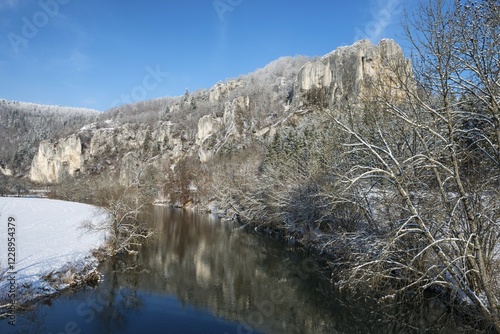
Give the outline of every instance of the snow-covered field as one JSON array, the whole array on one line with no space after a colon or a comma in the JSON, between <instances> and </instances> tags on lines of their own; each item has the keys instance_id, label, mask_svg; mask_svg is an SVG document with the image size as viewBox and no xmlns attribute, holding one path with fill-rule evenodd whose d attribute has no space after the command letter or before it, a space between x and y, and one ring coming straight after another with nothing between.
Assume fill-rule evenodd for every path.
<instances>
[{"instance_id":1,"label":"snow-covered field","mask_svg":"<svg viewBox=\"0 0 500 334\"><path fill-rule=\"evenodd\" d=\"M33 198L12 198L0 197L0 298L10 289L11 283L8 279L15 277L16 286L29 285L35 289L35 294L49 294L55 291L43 278L47 273L66 271L71 267L78 269L97 265L96 259L91 255L91 251L104 244L105 238L104 231L88 232L80 226L85 220L100 221L107 219L107 214L90 205L53 200ZM15 264L10 267L14 259L13 252L15 252Z\"/></svg>"}]
</instances>

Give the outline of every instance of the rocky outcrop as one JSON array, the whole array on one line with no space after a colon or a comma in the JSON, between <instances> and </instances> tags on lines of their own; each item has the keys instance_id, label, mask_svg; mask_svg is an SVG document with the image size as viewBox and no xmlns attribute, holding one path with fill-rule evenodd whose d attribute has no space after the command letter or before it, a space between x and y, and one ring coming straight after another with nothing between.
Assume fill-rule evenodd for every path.
<instances>
[{"instance_id":1,"label":"rocky outcrop","mask_svg":"<svg viewBox=\"0 0 500 334\"><path fill-rule=\"evenodd\" d=\"M91 142L89 154L93 156L115 155L120 151L124 151L139 150L143 148L146 138L148 129L127 124L118 128L104 128L96 130L93 134Z\"/></svg>"},{"instance_id":2,"label":"rocky outcrop","mask_svg":"<svg viewBox=\"0 0 500 334\"><path fill-rule=\"evenodd\" d=\"M226 132L233 136L237 138L243 135L243 134L248 127L248 124L244 124L246 119L245 114L249 111L250 107L250 100L248 96L241 96L236 98L231 102L225 104L223 119L223 123L226 128Z\"/></svg>"},{"instance_id":3,"label":"rocky outcrop","mask_svg":"<svg viewBox=\"0 0 500 334\"><path fill-rule=\"evenodd\" d=\"M72 176L81 170L83 161L82 150L82 144L78 135L73 135L55 142L49 141L41 141L38 151L32 162L30 173L30 179L35 182L44 183L57 183L64 177L68 175Z\"/></svg>"},{"instance_id":4,"label":"rocky outcrop","mask_svg":"<svg viewBox=\"0 0 500 334\"><path fill-rule=\"evenodd\" d=\"M207 115L202 117L198 122L198 129L196 138L196 142L198 145L203 143L207 138L219 132L222 124L220 118L213 118L209 115Z\"/></svg>"},{"instance_id":5,"label":"rocky outcrop","mask_svg":"<svg viewBox=\"0 0 500 334\"><path fill-rule=\"evenodd\" d=\"M222 123L221 118L214 118L209 115L205 115L198 122L198 129L196 137L196 145L199 146L198 155L199 161L205 162L209 160L213 155L213 149L217 141L217 136L221 129Z\"/></svg>"},{"instance_id":6,"label":"rocky outcrop","mask_svg":"<svg viewBox=\"0 0 500 334\"><path fill-rule=\"evenodd\" d=\"M233 100L224 103L223 116L219 117L211 115L206 115L200 118L198 122L198 127L195 144L198 148L197 156L201 162L205 162L211 159L218 149L222 147L228 140L235 141L242 139L249 130L249 126L246 115L250 108L250 100L248 96L239 96Z\"/></svg>"},{"instance_id":7,"label":"rocky outcrop","mask_svg":"<svg viewBox=\"0 0 500 334\"><path fill-rule=\"evenodd\" d=\"M405 58L401 47L392 40L386 39L380 41L378 45L373 45L369 40L362 40L351 46L341 47L317 61L308 63L303 66L298 75L295 87L297 105L300 109L312 106L326 107L331 106L342 106L349 103L356 105L365 97L373 93L373 89L378 86L393 90L387 93L394 95L398 93L394 69L410 69L410 63Z\"/></svg>"},{"instance_id":8,"label":"rocky outcrop","mask_svg":"<svg viewBox=\"0 0 500 334\"><path fill-rule=\"evenodd\" d=\"M242 85L242 82L238 80L230 80L225 83L218 83L210 89L209 94L209 102L212 103L217 103L228 97L229 93L234 90L238 87Z\"/></svg>"},{"instance_id":9,"label":"rocky outcrop","mask_svg":"<svg viewBox=\"0 0 500 334\"><path fill-rule=\"evenodd\" d=\"M73 176L79 172L83 174L98 174L106 171L117 172L120 184L127 185L127 178L131 179L138 171L144 169L154 157L164 157L174 161L184 153L184 144L179 135L173 133L175 126L170 122L161 123L153 132L149 126L127 124L119 127L99 128L92 126L87 127L84 131L56 141L42 141L39 147L38 152L32 162L29 178L34 182L45 183L59 183L66 175Z\"/></svg>"}]
</instances>

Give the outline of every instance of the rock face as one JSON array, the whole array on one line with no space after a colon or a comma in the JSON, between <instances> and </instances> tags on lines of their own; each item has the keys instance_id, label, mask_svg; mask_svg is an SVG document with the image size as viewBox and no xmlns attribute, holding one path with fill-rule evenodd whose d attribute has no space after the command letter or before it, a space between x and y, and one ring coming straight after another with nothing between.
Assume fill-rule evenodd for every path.
<instances>
[{"instance_id":1,"label":"rock face","mask_svg":"<svg viewBox=\"0 0 500 334\"><path fill-rule=\"evenodd\" d=\"M30 179L35 182L44 183L55 183L61 181L62 178L67 175L71 176L80 171L83 162L82 149L82 144L79 137L75 135L72 135L56 142L46 141L41 142L37 153L32 162L30 173Z\"/></svg>"},{"instance_id":2,"label":"rock face","mask_svg":"<svg viewBox=\"0 0 500 334\"><path fill-rule=\"evenodd\" d=\"M200 118L198 122L198 129L196 138L196 142L198 145L203 143L207 138L216 133L220 131L221 125L220 118L212 118L209 114Z\"/></svg>"},{"instance_id":3,"label":"rock face","mask_svg":"<svg viewBox=\"0 0 500 334\"><path fill-rule=\"evenodd\" d=\"M397 87L393 68L409 68L410 64L405 58L401 47L392 40L385 39L380 41L378 45L373 45L369 40L362 40L351 46L339 48L331 53L326 55L316 62L307 63L299 72L295 86L295 90L298 95L296 99L298 107L305 108L314 105L321 107L337 107L343 105L347 102L357 104L360 100L369 95L376 84L382 84L386 87L394 88L392 93L397 94Z\"/></svg>"},{"instance_id":4,"label":"rock face","mask_svg":"<svg viewBox=\"0 0 500 334\"><path fill-rule=\"evenodd\" d=\"M230 103L225 104L223 119L223 123L226 128L228 133L238 138L243 135L248 125L245 124L245 114L249 111L250 107L250 100L248 96L240 96L235 99Z\"/></svg>"},{"instance_id":5,"label":"rock face","mask_svg":"<svg viewBox=\"0 0 500 334\"><path fill-rule=\"evenodd\" d=\"M199 146L198 155L199 161L205 162L209 160L213 155L213 149L216 142L217 134L220 131L222 124L221 118L214 118L209 115L205 115L198 122L198 129L196 137L196 145Z\"/></svg>"},{"instance_id":6,"label":"rock face","mask_svg":"<svg viewBox=\"0 0 500 334\"><path fill-rule=\"evenodd\" d=\"M218 148L229 140L233 141L242 139L248 131L248 122L245 121L245 114L250 110L250 100L248 96L239 96L233 100L225 102L224 104L222 117L215 117L211 115L206 115L200 118L198 122L198 129L195 143L198 148L197 156L201 162L205 162L211 159Z\"/></svg>"}]
</instances>

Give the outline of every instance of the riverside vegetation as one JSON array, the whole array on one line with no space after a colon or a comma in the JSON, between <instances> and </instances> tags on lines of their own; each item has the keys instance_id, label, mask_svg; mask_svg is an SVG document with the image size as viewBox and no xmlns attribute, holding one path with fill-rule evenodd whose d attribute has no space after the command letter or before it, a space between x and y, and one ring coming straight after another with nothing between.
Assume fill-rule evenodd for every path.
<instances>
[{"instance_id":1,"label":"riverside vegetation","mask_svg":"<svg viewBox=\"0 0 500 334\"><path fill-rule=\"evenodd\" d=\"M382 40L376 46L365 40L339 49L321 58L293 57L282 58L255 72L181 97L152 100L118 107L103 113L75 121L79 130L55 137L50 131L33 144L20 134L14 138L34 152L30 164L19 160L14 152L2 152L2 174L24 176L39 184L51 184L53 195L70 200L89 201L115 209L116 250L135 251L121 246L132 232L134 245L151 232L128 222L136 220L138 206L153 201L182 207L212 211L311 248L318 254L326 255L328 265L334 268L336 286L353 292L370 290L380 300L396 302L430 293L439 296L478 330L500 332L499 278L500 196L500 2L496 0L475 1L431 0L421 2L415 12L406 14L403 24L412 58L405 58L402 49L392 40ZM4 102L1 108L18 111L17 123L29 118L30 112ZM19 179L4 191L11 191Z\"/></svg>"}]
</instances>

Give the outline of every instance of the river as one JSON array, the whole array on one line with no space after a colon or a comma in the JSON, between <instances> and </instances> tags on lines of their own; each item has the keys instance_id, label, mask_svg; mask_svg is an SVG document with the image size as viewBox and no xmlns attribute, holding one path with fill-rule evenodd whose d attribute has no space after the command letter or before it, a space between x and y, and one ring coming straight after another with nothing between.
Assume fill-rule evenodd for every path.
<instances>
[{"instance_id":1,"label":"river","mask_svg":"<svg viewBox=\"0 0 500 334\"><path fill-rule=\"evenodd\" d=\"M436 301L428 300L410 305L380 305L364 295L350 296L335 290L331 282L331 275L304 251L255 233L245 232L229 223L220 222L217 217L161 207L155 207L150 209L149 220L156 230L156 236L138 255L117 257L104 263L100 269L104 276L103 282L94 288L87 287L76 291L69 291L38 306L33 311L18 313L16 327L9 326L5 320L0 321L0 333L49 333L53 334L114 333L192 333L243 334L260 333L278 334L285 333L315 334L330 333L455 333L459 331L447 311Z\"/></svg>"}]
</instances>

